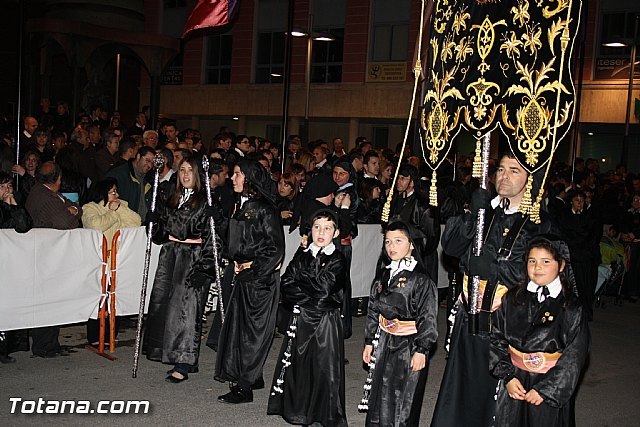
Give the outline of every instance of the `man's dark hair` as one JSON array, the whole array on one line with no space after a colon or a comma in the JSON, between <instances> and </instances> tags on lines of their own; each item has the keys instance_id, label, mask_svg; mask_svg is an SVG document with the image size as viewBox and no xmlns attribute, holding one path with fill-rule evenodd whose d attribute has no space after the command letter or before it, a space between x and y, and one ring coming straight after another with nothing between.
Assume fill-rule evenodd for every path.
<instances>
[{"instance_id":1,"label":"man's dark hair","mask_svg":"<svg viewBox=\"0 0 640 427\"><path fill-rule=\"evenodd\" d=\"M236 136L235 141L233 141L233 145L235 146L244 139L248 139L250 144L251 144L251 140L250 139L247 135L241 134Z\"/></svg>"},{"instance_id":2,"label":"man's dark hair","mask_svg":"<svg viewBox=\"0 0 640 427\"><path fill-rule=\"evenodd\" d=\"M209 176L217 175L223 172L224 168L228 168L228 166L226 162L222 159L215 158L211 158L209 161Z\"/></svg>"},{"instance_id":3,"label":"man's dark hair","mask_svg":"<svg viewBox=\"0 0 640 427\"><path fill-rule=\"evenodd\" d=\"M374 150L370 150L364 155L363 159L363 163L366 164L368 163L370 159L374 157L379 159L379 154Z\"/></svg>"},{"instance_id":4,"label":"man's dark hair","mask_svg":"<svg viewBox=\"0 0 640 427\"><path fill-rule=\"evenodd\" d=\"M45 184L52 184L56 182L61 175L61 169L59 165L51 161L49 161L42 164L39 168L36 173L36 179L38 183ZM43 170L47 172L43 174Z\"/></svg>"},{"instance_id":5,"label":"man's dark hair","mask_svg":"<svg viewBox=\"0 0 640 427\"><path fill-rule=\"evenodd\" d=\"M145 156L150 153L153 154L155 154L155 152L152 148L147 146L142 146L138 151L136 155L136 158L141 158Z\"/></svg>"},{"instance_id":6,"label":"man's dark hair","mask_svg":"<svg viewBox=\"0 0 640 427\"><path fill-rule=\"evenodd\" d=\"M128 138L121 141L119 147L119 155L121 156L125 154L129 149L132 149L136 147L136 142Z\"/></svg>"},{"instance_id":7,"label":"man's dark hair","mask_svg":"<svg viewBox=\"0 0 640 427\"><path fill-rule=\"evenodd\" d=\"M357 159L361 159L361 161L364 157L362 153L358 151L351 151L349 155L349 162L353 163L353 160Z\"/></svg>"}]
</instances>

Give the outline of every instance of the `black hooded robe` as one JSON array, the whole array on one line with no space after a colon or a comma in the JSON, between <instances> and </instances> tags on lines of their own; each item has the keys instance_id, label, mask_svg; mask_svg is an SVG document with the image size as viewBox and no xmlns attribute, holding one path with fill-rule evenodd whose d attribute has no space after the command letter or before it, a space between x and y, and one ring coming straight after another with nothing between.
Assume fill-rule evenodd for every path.
<instances>
[{"instance_id":1,"label":"black hooded robe","mask_svg":"<svg viewBox=\"0 0 640 427\"><path fill-rule=\"evenodd\" d=\"M417 334L404 336L391 335L381 330L376 356L375 368L370 392L366 422L366 426L395 426L399 427L418 426L428 371L429 351L437 340L437 302L436 285L417 265L413 271L404 270L395 275L389 284L390 270L384 269L381 277L373 282L369 302L368 316L365 328L365 344L371 345L374 339L381 315L387 319L412 320L416 322ZM421 371L413 372L410 366L412 356L416 352L424 353L427 358L427 364Z\"/></svg>"},{"instance_id":2,"label":"black hooded robe","mask_svg":"<svg viewBox=\"0 0 640 427\"><path fill-rule=\"evenodd\" d=\"M213 250L208 218L205 209L207 200L203 195L197 207L191 208L191 199L177 209L165 208L158 228L154 233L155 243L163 243L150 299L145 331L145 345L148 359L169 364L187 364L197 367L202 329L202 315L208 291L208 286L213 277ZM182 243L168 240L169 235L181 241L202 238L202 244Z\"/></svg>"},{"instance_id":3,"label":"black hooded robe","mask_svg":"<svg viewBox=\"0 0 640 427\"><path fill-rule=\"evenodd\" d=\"M556 298L548 298L542 302L538 302L536 293L527 292L519 298L520 304L513 303L507 294L500 308L492 314L493 322L490 349L490 368L493 375L500 379L497 400L495 426L542 427L556 426L561 427L575 425L573 401L573 397L580 374L587 357L590 339L587 318L580 303L573 301L565 306L565 298L562 293ZM562 353L555 366L546 373L534 373L515 367L512 363L508 349L509 345L524 353ZM538 406L509 397L504 379L511 380L512 375L519 379L525 390L535 389L545 401Z\"/></svg>"},{"instance_id":4,"label":"black hooded robe","mask_svg":"<svg viewBox=\"0 0 640 427\"><path fill-rule=\"evenodd\" d=\"M239 264L253 262L250 268L245 269L235 275L233 288L228 305L225 308L225 317L219 339L215 375L215 379L222 382L229 381L237 383L240 387L249 388L262 377L263 368L274 335L279 293L279 267L284 257L285 243L279 212L275 206L261 196L245 201L232 216L229 222L229 246L228 253L231 260Z\"/></svg>"},{"instance_id":5,"label":"black hooded robe","mask_svg":"<svg viewBox=\"0 0 640 427\"><path fill-rule=\"evenodd\" d=\"M340 314L347 271L344 256L337 250L328 255L321 252L315 257L309 252L300 247L282 277L281 288L284 300L291 305L299 304L300 312L297 316L296 333L291 352L290 365L285 371L283 388L283 394L271 392L267 413L271 415L280 415L289 423L307 425L317 422L325 426L346 426L344 351L343 328ZM273 385L276 385L282 369L282 362L289 340L285 335L274 373Z\"/></svg>"}]
</instances>

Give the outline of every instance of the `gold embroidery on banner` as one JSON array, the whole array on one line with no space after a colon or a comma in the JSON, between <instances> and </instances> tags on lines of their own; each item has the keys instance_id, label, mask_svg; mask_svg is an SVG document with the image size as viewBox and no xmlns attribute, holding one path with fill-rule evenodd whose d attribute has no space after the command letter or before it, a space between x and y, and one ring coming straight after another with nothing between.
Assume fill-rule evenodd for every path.
<instances>
[{"instance_id":1,"label":"gold embroidery on banner","mask_svg":"<svg viewBox=\"0 0 640 427\"><path fill-rule=\"evenodd\" d=\"M477 50L482 62L479 66L479 70L482 75L490 69L490 65L486 61L487 58L493 46L495 39L495 27L501 25L507 25L503 19L493 24L487 16L481 25L473 25L472 29L478 29Z\"/></svg>"},{"instance_id":2,"label":"gold embroidery on banner","mask_svg":"<svg viewBox=\"0 0 640 427\"><path fill-rule=\"evenodd\" d=\"M544 166L548 169L558 144L568 131L575 103L569 68L572 38L578 29L581 5L579 0L513 0L494 7L489 3L500 3L493 0L475 0L475 6L471 1L453 0L434 0L430 43L431 70L420 116L422 148L423 156L433 171L441 164L451 147L453 138L463 127L475 134L477 138L495 128L499 122L511 148L524 168L531 174ZM541 183L528 182L525 200L520 209L530 215L531 220L538 221L541 196L537 189ZM437 194L433 182L429 193ZM474 160L474 175L480 164Z\"/></svg>"},{"instance_id":3,"label":"gold embroidery on banner","mask_svg":"<svg viewBox=\"0 0 640 427\"><path fill-rule=\"evenodd\" d=\"M444 149L449 138L449 132L457 125L459 114L459 109L455 114L450 124L450 116L447 110L447 106L446 102L449 98L460 99L464 99L459 90L451 85L452 76L452 72L446 72L444 77L441 81L437 75L433 74L434 88L426 93L424 101L424 105L430 104L430 111L424 108L421 119L421 126L426 132L425 141L429 154L429 161L435 164L438 160L439 152Z\"/></svg>"}]
</instances>

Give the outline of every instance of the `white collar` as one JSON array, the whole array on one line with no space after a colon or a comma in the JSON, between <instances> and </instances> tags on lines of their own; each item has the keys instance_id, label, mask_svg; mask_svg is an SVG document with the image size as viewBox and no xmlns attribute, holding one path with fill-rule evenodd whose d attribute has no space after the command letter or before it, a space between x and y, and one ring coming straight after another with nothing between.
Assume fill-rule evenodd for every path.
<instances>
[{"instance_id":1,"label":"white collar","mask_svg":"<svg viewBox=\"0 0 640 427\"><path fill-rule=\"evenodd\" d=\"M317 257L318 253L321 252L327 255L329 255L333 254L335 250L335 246L332 242L328 244L328 245L324 247L320 247L316 245L312 242L304 252L309 252L310 250L314 258Z\"/></svg>"},{"instance_id":2,"label":"white collar","mask_svg":"<svg viewBox=\"0 0 640 427\"><path fill-rule=\"evenodd\" d=\"M169 181L169 180L173 174L174 173L173 169L170 168L168 172L166 173L164 177L160 178L159 182L164 182Z\"/></svg>"},{"instance_id":3,"label":"white collar","mask_svg":"<svg viewBox=\"0 0 640 427\"><path fill-rule=\"evenodd\" d=\"M559 276L551 282L546 286L549 292L549 297L554 298L558 297L562 290L562 285ZM532 281L530 281L527 286L527 291L537 294L538 302L543 302L546 298L542 293L544 286L540 286Z\"/></svg>"},{"instance_id":4,"label":"white collar","mask_svg":"<svg viewBox=\"0 0 640 427\"><path fill-rule=\"evenodd\" d=\"M240 208L242 208L242 206L243 206L245 202L249 200L249 198L244 196L241 196L240 199Z\"/></svg>"},{"instance_id":5,"label":"white collar","mask_svg":"<svg viewBox=\"0 0 640 427\"><path fill-rule=\"evenodd\" d=\"M315 167L317 168L321 168L322 167L327 163L327 159L326 158L321 161L322 162L317 163Z\"/></svg>"},{"instance_id":6,"label":"white collar","mask_svg":"<svg viewBox=\"0 0 640 427\"><path fill-rule=\"evenodd\" d=\"M178 208L182 207L190 198L194 193L194 190L192 189L187 189L185 188L180 198Z\"/></svg>"},{"instance_id":7,"label":"white collar","mask_svg":"<svg viewBox=\"0 0 640 427\"><path fill-rule=\"evenodd\" d=\"M519 206L520 205L510 205L504 212L505 214L510 215L518 212ZM495 209L501 204L503 197L498 195L498 196L491 200L491 205L493 209Z\"/></svg>"},{"instance_id":8,"label":"white collar","mask_svg":"<svg viewBox=\"0 0 640 427\"><path fill-rule=\"evenodd\" d=\"M379 179L375 176L373 175L370 175L366 172L363 174L364 178L368 178Z\"/></svg>"},{"instance_id":9,"label":"white collar","mask_svg":"<svg viewBox=\"0 0 640 427\"><path fill-rule=\"evenodd\" d=\"M245 153L237 147L235 147L235 151L242 157L245 157Z\"/></svg>"},{"instance_id":10,"label":"white collar","mask_svg":"<svg viewBox=\"0 0 640 427\"><path fill-rule=\"evenodd\" d=\"M353 183L351 182L347 182L347 183L340 187L339 187L337 191L341 191L351 186L353 186Z\"/></svg>"},{"instance_id":11,"label":"white collar","mask_svg":"<svg viewBox=\"0 0 640 427\"><path fill-rule=\"evenodd\" d=\"M417 262L413 256L408 257L410 258L404 258L398 261L393 261L388 265L384 268L391 269L390 280L394 277L400 272L404 270L409 271L413 271L417 264Z\"/></svg>"},{"instance_id":12,"label":"white collar","mask_svg":"<svg viewBox=\"0 0 640 427\"><path fill-rule=\"evenodd\" d=\"M404 197L405 198L407 198L414 194L415 190L413 190L407 193L406 194Z\"/></svg>"}]
</instances>

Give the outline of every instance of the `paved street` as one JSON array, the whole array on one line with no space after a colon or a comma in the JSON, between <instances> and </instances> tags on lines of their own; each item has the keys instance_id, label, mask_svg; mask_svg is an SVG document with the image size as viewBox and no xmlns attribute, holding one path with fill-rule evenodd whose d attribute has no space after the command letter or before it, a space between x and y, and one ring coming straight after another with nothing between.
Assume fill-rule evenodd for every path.
<instances>
[{"instance_id":1,"label":"paved street","mask_svg":"<svg viewBox=\"0 0 640 427\"><path fill-rule=\"evenodd\" d=\"M203 347L199 373L191 375L189 381L176 385L163 381L168 366L141 359L137 380L131 378L134 330L130 328L123 330L115 354L119 360L109 361L84 349L84 326L74 326L62 329L63 344L73 346L78 351L69 356L52 359L30 358L28 353L16 353L17 364L0 365L0 426L48 425L59 426L91 425L105 426L155 425L160 426L277 426L286 425L280 418L266 415L267 390L255 391L253 403L237 406L224 405L216 401L217 396L226 392L227 385L212 380L216 353ZM592 350L590 364L582 382L577 401L577 421L579 426L640 426L640 408L637 391L640 380L637 357L640 352L640 304L626 304L621 307L610 305L604 309L596 309L595 320L592 324ZM25 400L90 400L95 406L99 400L149 400L151 409L149 414L127 415L52 415L48 414L24 415L10 414L11 404L10 397L19 397ZM362 345L360 333L346 342L347 357L351 362L347 367L347 398L348 420L351 425L364 425L364 415L356 412L366 374L359 361ZM422 411L422 424L428 427L445 363L445 356L440 338L437 353L432 357L427 388ZM278 349L283 341L276 339L265 368L265 379L270 382ZM362 331L363 317L354 320L354 331ZM442 338L445 314L442 308L438 316Z\"/></svg>"}]
</instances>

